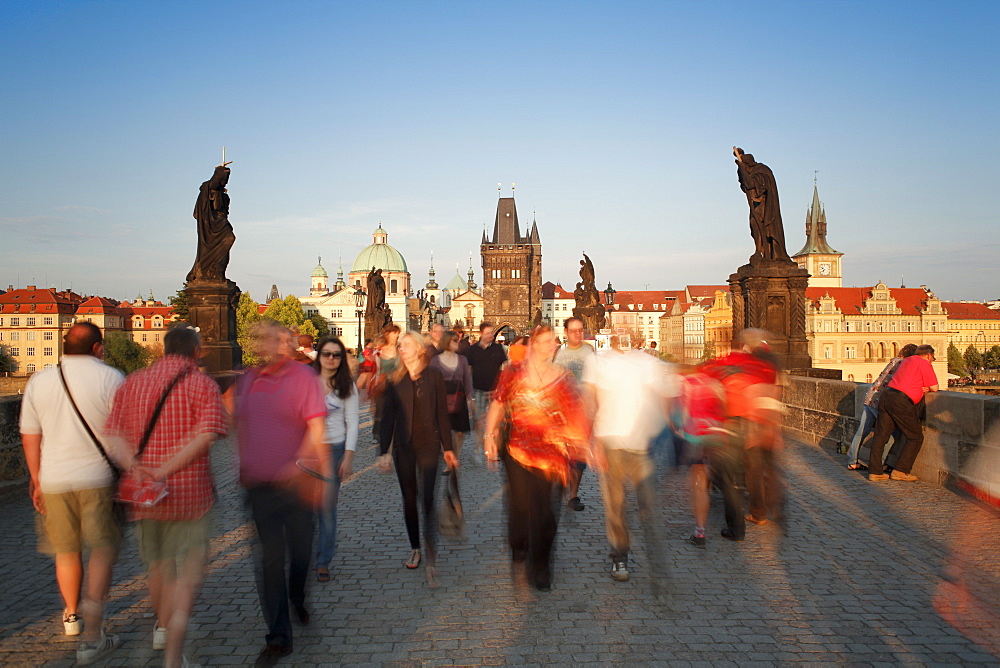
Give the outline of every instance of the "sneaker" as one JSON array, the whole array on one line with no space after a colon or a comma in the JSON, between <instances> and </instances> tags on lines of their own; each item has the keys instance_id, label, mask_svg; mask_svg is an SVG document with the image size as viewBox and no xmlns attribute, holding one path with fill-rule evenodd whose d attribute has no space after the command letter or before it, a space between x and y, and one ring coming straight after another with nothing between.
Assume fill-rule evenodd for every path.
<instances>
[{"instance_id":1,"label":"sneaker","mask_svg":"<svg viewBox=\"0 0 1000 668\"><path fill-rule=\"evenodd\" d=\"M63 624L64 622L64 633L68 636L78 636L81 632L81 619L76 613L68 613L64 611Z\"/></svg>"},{"instance_id":2,"label":"sneaker","mask_svg":"<svg viewBox=\"0 0 1000 668\"><path fill-rule=\"evenodd\" d=\"M106 657L114 651L120 644L120 638L116 635L105 635L102 631L102 636L100 640L94 643L81 642L77 650L77 665L88 665L98 661Z\"/></svg>"},{"instance_id":3,"label":"sneaker","mask_svg":"<svg viewBox=\"0 0 1000 668\"><path fill-rule=\"evenodd\" d=\"M629 572L624 561L618 561L613 564L611 571L612 578L621 582L628 581L629 577Z\"/></svg>"},{"instance_id":4,"label":"sneaker","mask_svg":"<svg viewBox=\"0 0 1000 668\"><path fill-rule=\"evenodd\" d=\"M889 477L891 480L904 481L917 481L920 479L916 476L908 473L905 473L897 469L894 469Z\"/></svg>"},{"instance_id":5,"label":"sneaker","mask_svg":"<svg viewBox=\"0 0 1000 668\"><path fill-rule=\"evenodd\" d=\"M703 549L706 545L706 539L705 535L692 534L687 540L690 544Z\"/></svg>"},{"instance_id":6,"label":"sneaker","mask_svg":"<svg viewBox=\"0 0 1000 668\"><path fill-rule=\"evenodd\" d=\"M154 625L154 629L152 645L154 650L164 650L167 642L167 628L163 627L159 627Z\"/></svg>"},{"instance_id":7,"label":"sneaker","mask_svg":"<svg viewBox=\"0 0 1000 668\"><path fill-rule=\"evenodd\" d=\"M868 481L884 481L889 480L890 475L886 474L877 474L869 473L868 478L867 476Z\"/></svg>"},{"instance_id":8,"label":"sneaker","mask_svg":"<svg viewBox=\"0 0 1000 668\"><path fill-rule=\"evenodd\" d=\"M729 540L736 542L740 542L744 541L744 536L735 534L730 528L726 528L721 530L721 536Z\"/></svg>"}]
</instances>

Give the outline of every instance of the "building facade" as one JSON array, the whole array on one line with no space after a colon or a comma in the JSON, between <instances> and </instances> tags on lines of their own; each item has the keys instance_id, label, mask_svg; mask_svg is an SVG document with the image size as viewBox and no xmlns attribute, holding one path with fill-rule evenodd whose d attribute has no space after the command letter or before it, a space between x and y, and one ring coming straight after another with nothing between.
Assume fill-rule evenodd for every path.
<instances>
[{"instance_id":1,"label":"building facade","mask_svg":"<svg viewBox=\"0 0 1000 668\"><path fill-rule=\"evenodd\" d=\"M561 285L546 281L542 286L542 322L551 326L556 337L561 341L565 341L564 321L571 316L576 303L574 294L563 289ZM598 332L592 332L595 336Z\"/></svg>"},{"instance_id":2,"label":"building facade","mask_svg":"<svg viewBox=\"0 0 1000 668\"><path fill-rule=\"evenodd\" d=\"M535 318L542 316L542 255L537 223L533 221L530 232L522 237L520 230L514 197L501 197L498 202L492 237L488 238L484 230L480 249L483 274L484 319L491 322L508 336L523 334L528 330Z\"/></svg>"},{"instance_id":3,"label":"building facade","mask_svg":"<svg viewBox=\"0 0 1000 668\"><path fill-rule=\"evenodd\" d=\"M970 345L975 347L980 353L984 353L992 347L1000 344L1000 310L996 310L983 303L967 302L944 302L942 305L947 314L948 332L948 343L955 345L963 354Z\"/></svg>"}]
</instances>

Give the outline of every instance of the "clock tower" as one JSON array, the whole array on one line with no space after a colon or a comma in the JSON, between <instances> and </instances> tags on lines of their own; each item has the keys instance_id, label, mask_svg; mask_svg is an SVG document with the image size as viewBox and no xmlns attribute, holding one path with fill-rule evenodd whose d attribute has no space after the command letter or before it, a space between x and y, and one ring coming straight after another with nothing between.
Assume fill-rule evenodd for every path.
<instances>
[{"instance_id":1,"label":"clock tower","mask_svg":"<svg viewBox=\"0 0 1000 668\"><path fill-rule=\"evenodd\" d=\"M791 258L800 267L806 269L810 275L808 282L808 287L842 287L842 258L843 254L831 248L826 240L827 224L824 210L819 199L817 187L814 183L813 201L806 215L806 242L804 247Z\"/></svg>"}]
</instances>

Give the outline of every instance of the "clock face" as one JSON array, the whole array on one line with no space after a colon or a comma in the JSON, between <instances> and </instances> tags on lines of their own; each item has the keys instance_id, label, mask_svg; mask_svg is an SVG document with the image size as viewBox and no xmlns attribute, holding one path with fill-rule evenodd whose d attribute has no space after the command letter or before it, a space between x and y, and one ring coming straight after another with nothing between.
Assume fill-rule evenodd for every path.
<instances>
[{"instance_id":1,"label":"clock face","mask_svg":"<svg viewBox=\"0 0 1000 668\"><path fill-rule=\"evenodd\" d=\"M820 263L818 269L820 275L825 276L829 276L831 272L831 265L828 263Z\"/></svg>"}]
</instances>

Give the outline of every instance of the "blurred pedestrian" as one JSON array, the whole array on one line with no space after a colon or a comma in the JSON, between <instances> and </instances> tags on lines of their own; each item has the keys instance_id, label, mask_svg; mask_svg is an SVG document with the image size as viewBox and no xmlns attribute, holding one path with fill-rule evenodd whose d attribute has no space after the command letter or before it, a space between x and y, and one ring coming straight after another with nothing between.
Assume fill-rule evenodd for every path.
<instances>
[{"instance_id":1,"label":"blurred pedestrian","mask_svg":"<svg viewBox=\"0 0 1000 668\"><path fill-rule=\"evenodd\" d=\"M442 337L445 331L444 325L436 322L430 325L428 333L428 339L425 347L428 358L432 358L440 354L444 349L442 342Z\"/></svg>"},{"instance_id":2,"label":"blurred pedestrian","mask_svg":"<svg viewBox=\"0 0 1000 668\"><path fill-rule=\"evenodd\" d=\"M470 413L474 408L472 396L473 389L472 384L471 369L466 358L457 352L459 342L457 334L451 330L442 334L441 343L442 350L440 354L432 358L430 365L440 372L444 380L447 397L448 418L450 423L455 456L460 462L461 450L465 436L471 429ZM449 473L447 467L444 473Z\"/></svg>"},{"instance_id":3,"label":"blurred pedestrian","mask_svg":"<svg viewBox=\"0 0 1000 668\"><path fill-rule=\"evenodd\" d=\"M590 425L579 393L569 371L553 362L557 342L550 326L540 325L534 329L529 342L526 360L523 364L508 366L501 375L487 415L485 434L485 453L492 469L502 456L507 474L508 538L511 549L515 583L519 585L529 584L541 591L549 591L552 579L552 550L557 528L557 511L571 472L571 462L585 460L589 454ZM503 437L500 433L505 414L509 423L509 435Z\"/></svg>"},{"instance_id":4,"label":"blurred pedestrian","mask_svg":"<svg viewBox=\"0 0 1000 668\"><path fill-rule=\"evenodd\" d=\"M384 392L389 379L399 365L397 344L401 330L399 326L392 322L384 326L375 345L375 369L366 387L368 398L372 405L373 411L373 422L372 433L373 439L377 442L380 436L380 428L384 403Z\"/></svg>"},{"instance_id":5,"label":"blurred pedestrian","mask_svg":"<svg viewBox=\"0 0 1000 668\"><path fill-rule=\"evenodd\" d=\"M263 365L247 372L237 383L235 413L240 459L240 480L245 489L261 547L257 586L264 618L268 628L265 645L255 665L270 666L293 651L293 639L289 607L290 603L300 624L309 625L310 614L305 606L305 590L312 550L314 505L311 498L304 498L293 485L301 478L298 460L319 461L319 474L330 478L332 471L324 444L326 407L315 370L292 360L293 345L290 331L272 322L260 322L252 330L252 344ZM286 576L286 552L289 560Z\"/></svg>"},{"instance_id":6,"label":"blurred pedestrian","mask_svg":"<svg viewBox=\"0 0 1000 668\"><path fill-rule=\"evenodd\" d=\"M641 526L643 531L651 584L655 593L662 594L667 572L659 529L656 519L655 465L650 455L651 441L662 431L667 402L676 392L675 378L667 365L638 350L623 351L618 336L611 336L610 350L594 356L586 362L583 374L583 387L594 412L594 458L600 474L608 540L611 548L611 578L623 582L629 579L628 561L630 541L625 509L626 486L630 483L635 489Z\"/></svg>"},{"instance_id":7,"label":"blurred pedestrian","mask_svg":"<svg viewBox=\"0 0 1000 668\"><path fill-rule=\"evenodd\" d=\"M332 479L326 481L322 505L319 512L319 529L316 560L317 582L328 582L330 578L329 565L336 551L337 535L337 510L341 482L351 475L354 457L357 446L359 427L359 399L349 368L347 351L339 337L330 336L322 338L317 349L318 354L314 367L319 373L320 386L325 398L326 410L324 444L331 462Z\"/></svg>"},{"instance_id":8,"label":"blurred pedestrian","mask_svg":"<svg viewBox=\"0 0 1000 668\"><path fill-rule=\"evenodd\" d=\"M457 470L458 461L453 448L444 380L440 372L427 364L422 338L417 332L406 332L399 338L399 363L386 387L378 464L383 472L388 472L394 464L403 499L405 521L412 554L404 566L410 569L418 568L422 559L417 502L422 496L424 521L425 574L429 584L436 585L436 518L434 510L434 494L438 464L442 456L450 469Z\"/></svg>"},{"instance_id":9,"label":"blurred pedestrian","mask_svg":"<svg viewBox=\"0 0 1000 668\"><path fill-rule=\"evenodd\" d=\"M475 408L475 429L481 444L484 440L484 423L500 373L509 360L503 347L494 340L494 326L488 322L482 322L479 327L480 333L478 341L467 350L466 357L471 367ZM478 449L474 458L479 461Z\"/></svg>"},{"instance_id":10,"label":"blurred pedestrian","mask_svg":"<svg viewBox=\"0 0 1000 668\"><path fill-rule=\"evenodd\" d=\"M152 645L154 650L165 650L164 665L173 668L188 664L183 653L187 629L209 557L214 486L209 457L210 446L220 437L227 435L228 427L218 384L197 368L202 352L200 335L195 328L181 325L170 328L163 338L164 356L150 367L130 374L118 391L105 430L116 442L116 449L125 456L136 482L151 481L166 484L167 495L153 506L131 505L130 516L135 521L140 554L148 569L147 580L155 616Z\"/></svg>"},{"instance_id":11,"label":"blurred pedestrian","mask_svg":"<svg viewBox=\"0 0 1000 668\"><path fill-rule=\"evenodd\" d=\"M88 321L72 325L65 336L63 357L56 368L43 369L30 377L23 396L20 420L21 438L30 479L29 490L35 510L42 515L43 534L39 540L44 552L54 555L56 580L64 603L63 623L66 636L80 635L83 616L83 637L76 654L78 664L94 663L111 653L121 643L117 635L105 635L102 625L105 601L121 539L121 526L113 511L113 484L118 466L110 457L110 448L99 437L123 377L119 371L103 363L104 345L101 329ZM82 552L89 548L86 595L80 605L84 571Z\"/></svg>"},{"instance_id":12,"label":"blurred pedestrian","mask_svg":"<svg viewBox=\"0 0 1000 668\"><path fill-rule=\"evenodd\" d=\"M555 357L555 362L567 368L571 373L574 381L580 389L585 365L593 358L595 351L592 345L584 340L585 327L582 319L574 315L564 320L564 329L567 341L559 347ZM574 461L572 467L566 493L568 506L575 511L583 511L585 506L579 497L579 487L587 464L583 461Z\"/></svg>"}]
</instances>

